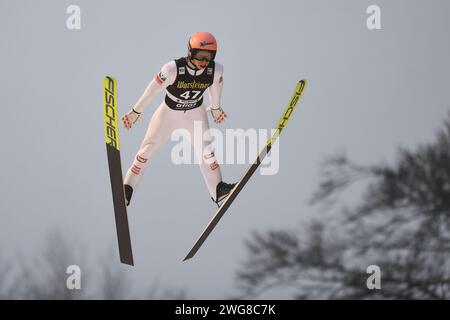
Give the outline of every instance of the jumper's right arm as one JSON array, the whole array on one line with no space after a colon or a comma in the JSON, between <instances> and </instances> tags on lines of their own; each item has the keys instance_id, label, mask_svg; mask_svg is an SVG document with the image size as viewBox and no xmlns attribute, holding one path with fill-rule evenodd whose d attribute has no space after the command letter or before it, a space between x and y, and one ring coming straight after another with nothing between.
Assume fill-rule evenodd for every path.
<instances>
[{"instance_id":1,"label":"jumper's right arm","mask_svg":"<svg viewBox=\"0 0 450 320\"><path fill-rule=\"evenodd\" d=\"M163 66L160 71L149 84L142 95L138 100L132 109L126 114L122 118L125 129L130 129L147 107L154 98L163 91L166 87L174 82L176 77L176 65L174 61L171 61Z\"/></svg>"}]
</instances>

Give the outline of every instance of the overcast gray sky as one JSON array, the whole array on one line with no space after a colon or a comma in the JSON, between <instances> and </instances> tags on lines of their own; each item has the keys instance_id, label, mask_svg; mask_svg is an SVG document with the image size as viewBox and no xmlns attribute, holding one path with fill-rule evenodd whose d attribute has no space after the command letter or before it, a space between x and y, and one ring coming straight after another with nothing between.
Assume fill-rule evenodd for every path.
<instances>
[{"instance_id":1,"label":"overcast gray sky","mask_svg":"<svg viewBox=\"0 0 450 320\"><path fill-rule=\"evenodd\" d=\"M446 0L420 1L342 0L298 1L12 1L0 0L0 95L2 104L0 194L0 248L14 260L17 253L25 255L39 251L48 230L61 230L67 237L88 247L90 256L102 255L108 247L117 248L103 129L102 98L102 79L106 74L118 78L119 110L123 114L135 103L149 82L164 63L185 55L188 36L197 31L208 30L216 36L219 46L217 61L224 64L223 107L230 118L217 128L270 128L275 126L298 80L305 78L310 81L303 98L280 139L280 172L273 176L255 175L242 192L194 259L181 263L182 259L215 210L196 165L174 166L170 160L171 144L166 145L154 157L133 200L129 215L136 267L122 267L143 287L157 281L163 286L184 288L194 298L221 298L233 292L233 273L245 254L243 241L251 231L295 226L321 212L308 206L307 201L317 184L319 162L327 155L342 149L355 161L365 164L393 160L398 146L412 146L431 139L450 107L448 99L450 45L448 40L450 3ZM144 135L150 116L162 99L163 94L146 109L145 122L128 131L121 130L122 160L124 170L129 166ZM368 30L366 7L375 3L381 7L381 30ZM71 3L81 7L81 30L68 30L66 9ZM226 181L237 180L246 165L226 165L221 168ZM283 293L271 292L265 298L283 298Z\"/></svg>"}]
</instances>

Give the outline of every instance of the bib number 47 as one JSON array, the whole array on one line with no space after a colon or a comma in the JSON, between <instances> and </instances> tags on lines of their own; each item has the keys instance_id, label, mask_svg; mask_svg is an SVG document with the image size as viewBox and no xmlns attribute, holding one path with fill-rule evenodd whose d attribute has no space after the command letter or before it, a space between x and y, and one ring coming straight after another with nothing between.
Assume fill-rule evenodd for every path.
<instances>
[{"instance_id":1,"label":"bib number 47","mask_svg":"<svg viewBox=\"0 0 450 320\"><path fill-rule=\"evenodd\" d=\"M195 99L200 95L201 91L185 91L184 93L179 96L183 97L185 100L194 99ZM191 94L192 92L192 96Z\"/></svg>"}]
</instances>

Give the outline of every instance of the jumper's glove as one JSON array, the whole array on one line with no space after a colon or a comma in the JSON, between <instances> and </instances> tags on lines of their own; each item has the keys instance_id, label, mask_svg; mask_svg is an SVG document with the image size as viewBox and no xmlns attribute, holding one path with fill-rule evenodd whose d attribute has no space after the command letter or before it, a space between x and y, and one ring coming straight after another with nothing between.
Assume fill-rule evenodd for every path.
<instances>
[{"instance_id":1,"label":"jumper's glove","mask_svg":"<svg viewBox=\"0 0 450 320\"><path fill-rule=\"evenodd\" d=\"M141 113L140 113L136 111L132 108L131 110L122 117L123 124L126 129L130 129L138 120L140 117Z\"/></svg>"},{"instance_id":2,"label":"jumper's glove","mask_svg":"<svg viewBox=\"0 0 450 320\"><path fill-rule=\"evenodd\" d=\"M209 107L207 110L211 111L211 114L213 118L215 123L222 123L225 119L227 116L225 112L223 111L221 107Z\"/></svg>"}]
</instances>

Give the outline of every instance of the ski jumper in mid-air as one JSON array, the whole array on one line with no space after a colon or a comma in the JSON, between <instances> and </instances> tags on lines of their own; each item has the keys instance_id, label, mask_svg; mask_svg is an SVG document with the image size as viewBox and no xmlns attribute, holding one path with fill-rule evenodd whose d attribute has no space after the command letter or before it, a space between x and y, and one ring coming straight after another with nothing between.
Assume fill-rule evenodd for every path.
<instances>
[{"instance_id":1,"label":"ski jumper in mid-air","mask_svg":"<svg viewBox=\"0 0 450 320\"><path fill-rule=\"evenodd\" d=\"M123 124L126 129L130 129L136 122L149 103L161 92L166 88L166 96L152 116L146 133L139 150L126 174L124 181L124 186L126 205L130 204L132 195L142 177L144 170L151 160L152 155L169 139L173 131L180 128L188 130L193 138L195 121L201 121L202 135L201 143L192 142L199 162L200 169L212 200L219 206L231 191L235 184L223 183L221 172L212 149L209 133L209 127L205 105L203 101L203 94L208 88L211 114L216 124L225 121L226 115L221 107L221 95L223 83L223 66L214 61L217 49L217 43L215 37L207 32L199 32L192 35L189 40L187 57L183 57L166 63L147 87L143 94L131 110L122 117Z\"/></svg>"}]
</instances>

